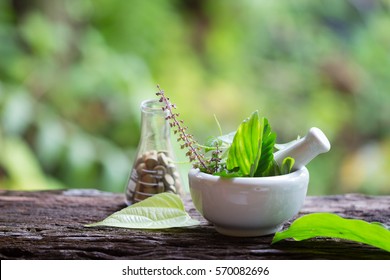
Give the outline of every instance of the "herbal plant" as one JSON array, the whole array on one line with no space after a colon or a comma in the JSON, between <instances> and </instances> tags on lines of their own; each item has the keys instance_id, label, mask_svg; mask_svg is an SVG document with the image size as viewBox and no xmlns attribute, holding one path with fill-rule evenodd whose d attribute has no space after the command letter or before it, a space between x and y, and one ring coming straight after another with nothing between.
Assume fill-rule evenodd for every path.
<instances>
[{"instance_id":1,"label":"herbal plant","mask_svg":"<svg viewBox=\"0 0 390 280\"><path fill-rule=\"evenodd\" d=\"M203 172L224 177L257 177L272 176L290 173L294 164L294 159L289 157L284 160L281 166L276 163L273 156L276 138L276 133L271 131L271 127L268 121L265 117L260 117L258 111L253 112L250 117L241 123L236 132L216 137L212 137L207 141L205 145L201 145L196 141L192 135L187 132L188 127L184 126L184 121L179 118L180 114L175 112L176 106L159 86L157 86L158 90L156 94L162 104L162 110L168 113L166 117L169 122L174 134L180 135L176 140L181 143L181 149L187 149L186 155L196 168L198 168ZM217 125L220 127L218 120Z\"/></svg>"}]
</instances>

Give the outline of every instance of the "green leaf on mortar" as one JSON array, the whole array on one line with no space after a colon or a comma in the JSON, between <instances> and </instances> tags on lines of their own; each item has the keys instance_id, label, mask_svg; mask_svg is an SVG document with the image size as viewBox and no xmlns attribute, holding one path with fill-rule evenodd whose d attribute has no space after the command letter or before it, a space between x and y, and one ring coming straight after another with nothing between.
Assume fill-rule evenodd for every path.
<instances>
[{"instance_id":1,"label":"green leaf on mortar","mask_svg":"<svg viewBox=\"0 0 390 280\"><path fill-rule=\"evenodd\" d=\"M292 238L295 240L299 241L316 237L321 237L338 238L362 243L377 247L390 252L390 231L383 226L376 223L371 223L361 220L343 218L335 214L329 213L313 213L301 217L294 221L288 229L284 231L276 233L272 241L272 244L287 238Z\"/></svg>"},{"instance_id":2,"label":"green leaf on mortar","mask_svg":"<svg viewBox=\"0 0 390 280\"><path fill-rule=\"evenodd\" d=\"M229 150L228 156L226 164L228 170L232 170L238 167L241 172L244 176L249 176L253 177L258 165L261 149L263 129L262 130L261 122L258 111L252 113L250 118L243 121L237 130L232 144Z\"/></svg>"},{"instance_id":3,"label":"green leaf on mortar","mask_svg":"<svg viewBox=\"0 0 390 280\"><path fill-rule=\"evenodd\" d=\"M262 117L262 121L261 126L263 129L262 139L260 139L262 142L259 162L258 165L255 176L258 177L271 176L274 174L269 174L271 168L272 168L274 156L273 156L275 141L276 143L276 133L272 132L271 131L271 127L267 119Z\"/></svg>"},{"instance_id":4,"label":"green leaf on mortar","mask_svg":"<svg viewBox=\"0 0 390 280\"><path fill-rule=\"evenodd\" d=\"M86 225L86 227L105 226L126 228L139 229L160 229L178 227L185 227L199 225L200 222L191 218L185 210L184 206L179 196L171 193L161 193L153 196L142 201L127 207L119 211L114 213L103 220L99 222Z\"/></svg>"},{"instance_id":5,"label":"green leaf on mortar","mask_svg":"<svg viewBox=\"0 0 390 280\"><path fill-rule=\"evenodd\" d=\"M288 174L290 173L294 165L295 161L294 159L290 157L286 157L282 162L281 169L280 167L281 173L281 175Z\"/></svg>"}]
</instances>

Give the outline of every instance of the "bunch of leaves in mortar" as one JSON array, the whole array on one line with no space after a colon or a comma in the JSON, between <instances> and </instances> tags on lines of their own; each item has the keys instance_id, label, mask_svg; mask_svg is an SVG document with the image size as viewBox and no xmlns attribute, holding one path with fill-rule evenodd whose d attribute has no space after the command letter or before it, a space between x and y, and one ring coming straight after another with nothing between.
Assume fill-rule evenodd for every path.
<instances>
[{"instance_id":1,"label":"bunch of leaves in mortar","mask_svg":"<svg viewBox=\"0 0 390 280\"><path fill-rule=\"evenodd\" d=\"M253 112L249 118L243 121L235 132L211 138L207 141L206 145L199 145L194 139L192 135L187 133L187 127L184 126L183 120L179 119L179 114L172 111L177 108L170 100L159 86L157 86L159 91L155 94L161 98L158 100L164 104L162 109L167 112L167 118L174 133L179 135L178 141L183 143L181 149L188 148L187 154L191 162L194 162L194 167L199 169L203 172L224 177L259 177L280 175L290 173L295 161L289 157L284 160L281 167L276 163L273 156L276 138L276 133L271 131L271 127L268 121L265 117L260 117L258 111ZM204 155L208 153L212 153L208 158ZM204 153L201 152L204 148Z\"/></svg>"}]
</instances>

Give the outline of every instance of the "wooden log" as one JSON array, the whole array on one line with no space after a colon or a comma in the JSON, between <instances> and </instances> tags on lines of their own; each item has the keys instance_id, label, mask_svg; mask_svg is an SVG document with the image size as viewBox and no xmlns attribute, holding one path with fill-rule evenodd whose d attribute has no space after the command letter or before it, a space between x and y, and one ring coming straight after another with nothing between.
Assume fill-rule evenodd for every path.
<instances>
[{"instance_id":1,"label":"wooden log","mask_svg":"<svg viewBox=\"0 0 390 280\"><path fill-rule=\"evenodd\" d=\"M99 221L116 211L126 207L123 195L90 190L66 190L60 191L26 192L0 191L0 259L7 259L390 259L390 253L367 245L335 239L318 238L306 241L282 241L270 246L272 236L244 238L222 236L214 230L213 226L201 217L195 209L188 194L184 199L186 208L191 216L201 221L201 225L196 227L159 230L138 230L115 228L85 228L85 224ZM390 224L390 196L369 196L354 194L329 196L307 197L300 215L316 212L333 212L345 217L356 218Z\"/></svg>"}]
</instances>

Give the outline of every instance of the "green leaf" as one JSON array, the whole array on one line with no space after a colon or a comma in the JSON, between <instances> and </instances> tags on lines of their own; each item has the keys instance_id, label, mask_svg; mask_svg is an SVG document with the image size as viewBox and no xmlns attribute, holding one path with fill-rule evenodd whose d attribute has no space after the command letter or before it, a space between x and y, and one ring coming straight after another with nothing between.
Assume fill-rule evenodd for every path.
<instances>
[{"instance_id":1,"label":"green leaf","mask_svg":"<svg viewBox=\"0 0 390 280\"><path fill-rule=\"evenodd\" d=\"M250 118L243 121L240 125L236 133L232 144L229 150L228 156L226 164L228 169L231 170L238 167L244 176L249 176L253 177L255 172L257 168L261 150L262 138L263 131L258 111L252 113Z\"/></svg>"},{"instance_id":2,"label":"green leaf","mask_svg":"<svg viewBox=\"0 0 390 280\"><path fill-rule=\"evenodd\" d=\"M288 174L290 173L292 169L295 162L295 160L294 159L290 157L286 157L282 162L281 168L280 169L281 175Z\"/></svg>"},{"instance_id":3,"label":"green leaf","mask_svg":"<svg viewBox=\"0 0 390 280\"><path fill-rule=\"evenodd\" d=\"M276 143L276 133L272 132L271 131L271 127L267 119L263 117L262 122L263 132L261 141L262 141L260 157L257 170L256 171L256 177L268 176L269 171L272 167L274 156L273 156L275 141Z\"/></svg>"},{"instance_id":4,"label":"green leaf","mask_svg":"<svg viewBox=\"0 0 390 280\"><path fill-rule=\"evenodd\" d=\"M218 149L228 150L230 146L233 141L234 136L236 132L231 132L231 133L224 135L216 137L212 136L207 138L204 145L201 145L197 144L197 146L204 149L206 153L217 149L216 147L218 146Z\"/></svg>"},{"instance_id":5,"label":"green leaf","mask_svg":"<svg viewBox=\"0 0 390 280\"><path fill-rule=\"evenodd\" d=\"M219 136L218 139L222 140L221 141L229 146L232 144L234 137L236 133L236 131L232 132L231 132L227 134Z\"/></svg>"},{"instance_id":6,"label":"green leaf","mask_svg":"<svg viewBox=\"0 0 390 280\"><path fill-rule=\"evenodd\" d=\"M137 229L160 229L178 227L185 227L199 225L199 221L192 219L186 212L183 204L178 195L167 193L162 193L153 196L114 213L102 221L95 223L86 225L86 227L103 226L119 227Z\"/></svg>"},{"instance_id":7,"label":"green leaf","mask_svg":"<svg viewBox=\"0 0 390 280\"><path fill-rule=\"evenodd\" d=\"M225 169L222 170L222 171L214 173L213 175L222 177L226 178L243 177L243 176L240 170L233 170L229 171Z\"/></svg>"},{"instance_id":8,"label":"green leaf","mask_svg":"<svg viewBox=\"0 0 390 280\"><path fill-rule=\"evenodd\" d=\"M217 137L210 137L206 140L205 144L206 145L200 146L204 148L205 152L206 153L213 150L216 150L217 145L219 148L222 144L222 141Z\"/></svg>"},{"instance_id":9,"label":"green leaf","mask_svg":"<svg viewBox=\"0 0 390 280\"><path fill-rule=\"evenodd\" d=\"M331 213L315 213L303 216L294 221L288 229L284 231L276 233L272 241L272 244L284 239L289 238L299 241L316 237L321 237L338 238L362 243L377 247L390 252L390 231L377 223L369 223L365 221L356 219L347 219Z\"/></svg>"},{"instance_id":10,"label":"green leaf","mask_svg":"<svg viewBox=\"0 0 390 280\"><path fill-rule=\"evenodd\" d=\"M243 121L239 127L235 135L232 143L228 152L228 156L226 164L228 170L239 169L243 176L258 177L273 175L273 155L276 138L276 133L271 131L271 127L267 119L259 117L258 111L254 111L249 119Z\"/></svg>"}]
</instances>

